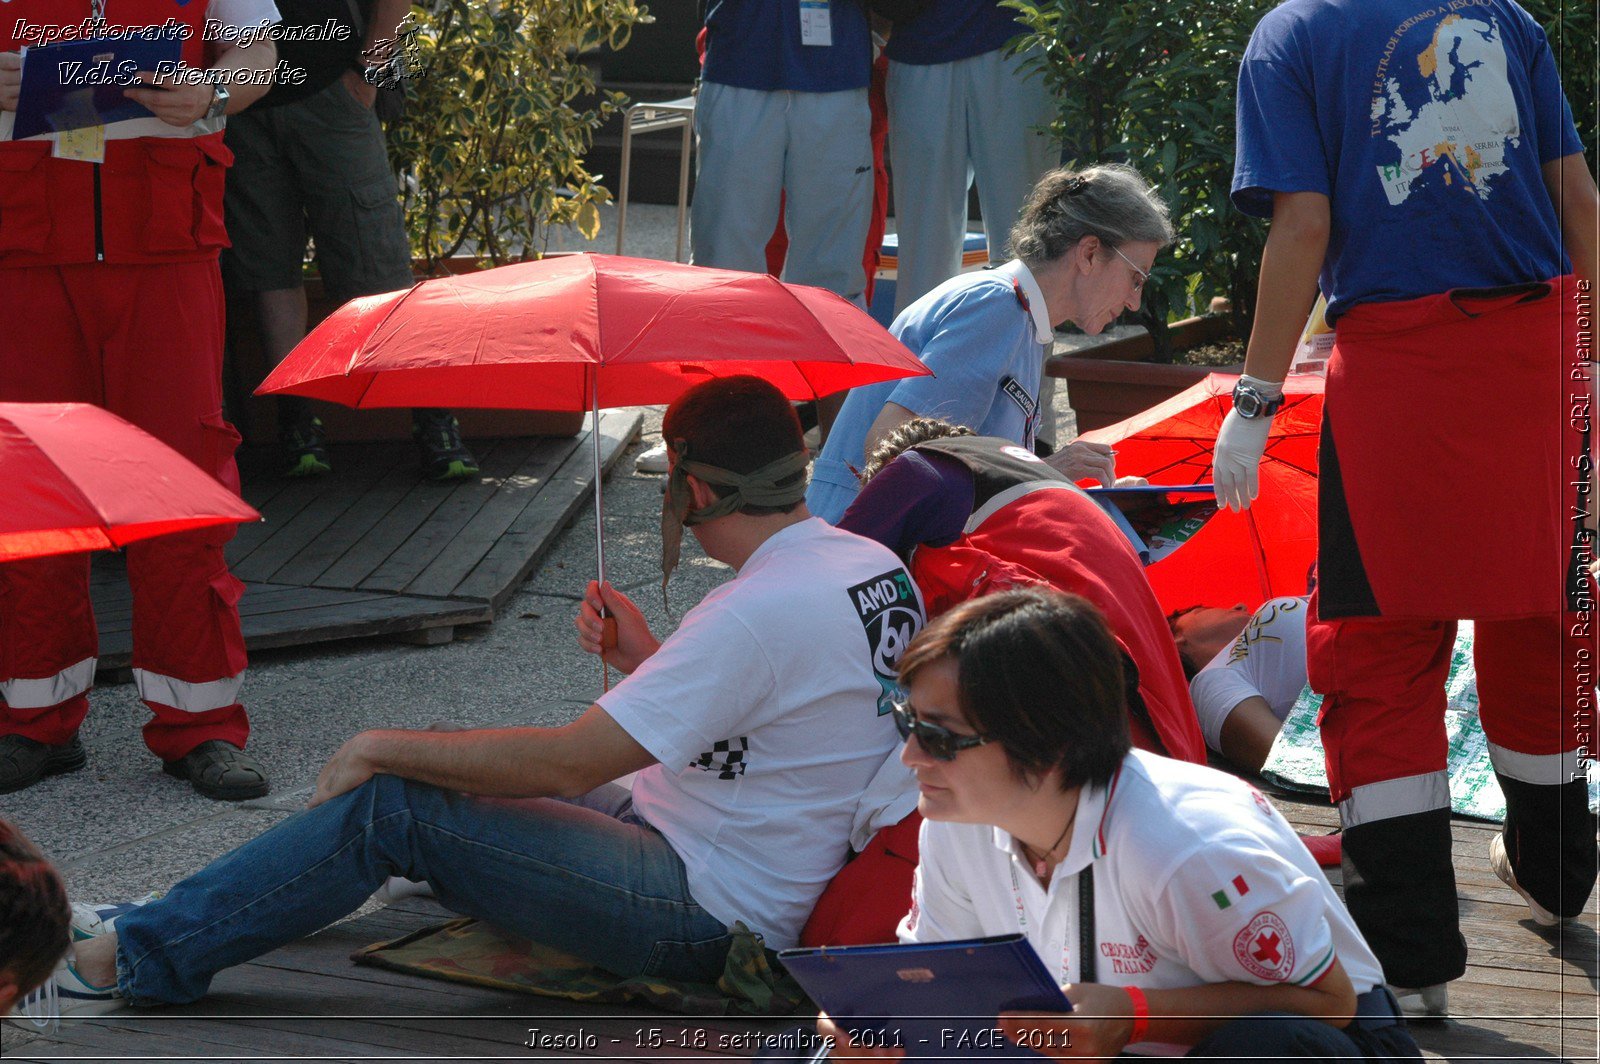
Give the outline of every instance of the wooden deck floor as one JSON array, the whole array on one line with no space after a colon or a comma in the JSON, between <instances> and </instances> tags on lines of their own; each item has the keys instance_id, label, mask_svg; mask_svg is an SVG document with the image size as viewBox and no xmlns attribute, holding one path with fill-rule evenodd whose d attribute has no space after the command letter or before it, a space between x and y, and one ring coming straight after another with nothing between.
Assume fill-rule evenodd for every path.
<instances>
[{"instance_id":1,"label":"wooden deck floor","mask_svg":"<svg viewBox=\"0 0 1600 1064\"><path fill-rule=\"evenodd\" d=\"M358 947L409 932L444 916L431 902L412 900L346 923L218 976L211 995L196 1006L67 1021L58 1034L22 1042L9 1031L4 1057L18 1062L80 1060L396 1059L457 1060L591 1058L633 1061L748 1058L752 1047L792 1027L792 1021L684 1018L637 1007L588 1006L477 988L355 966L347 958ZM1597 912L1593 899L1582 920L1558 933L1535 930L1521 901L1494 878L1484 857L1494 827L1456 820L1456 862L1464 930L1471 948L1469 972L1450 990L1453 1020L1412 1027L1429 1060L1596 1060ZM1332 808L1301 798L1279 798L1280 806L1306 833L1325 833L1337 823ZM546 1041L538 1048L527 1045L535 1028Z\"/></svg>"},{"instance_id":2,"label":"wooden deck floor","mask_svg":"<svg viewBox=\"0 0 1600 1064\"><path fill-rule=\"evenodd\" d=\"M470 482L442 484L419 480L410 444L350 444L333 448L334 473L312 480L284 480L257 468L245 456L245 498L262 513L264 521L242 526L227 550L234 573L248 585L240 607L247 646L254 650L381 634L445 643L456 625L488 622L530 572L578 509L592 504L593 476L592 434L587 430L572 438L525 437L474 443L482 475ZM126 667L130 658L132 602L120 555L102 554L95 557L92 587L101 636L101 670ZM640 429L638 412L605 411L600 424L603 469L608 470Z\"/></svg>"}]
</instances>

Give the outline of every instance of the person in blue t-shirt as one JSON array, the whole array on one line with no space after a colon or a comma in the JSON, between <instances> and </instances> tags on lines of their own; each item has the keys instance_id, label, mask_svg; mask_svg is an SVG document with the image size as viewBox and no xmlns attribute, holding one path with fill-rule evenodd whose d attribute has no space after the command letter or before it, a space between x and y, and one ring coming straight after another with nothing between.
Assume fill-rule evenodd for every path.
<instances>
[{"instance_id":1,"label":"person in blue t-shirt","mask_svg":"<svg viewBox=\"0 0 1600 1064\"><path fill-rule=\"evenodd\" d=\"M1443 689L1457 618L1473 618L1481 717L1507 806L1505 830L1491 841L1490 867L1527 902L1534 921L1549 926L1580 913L1595 883L1595 831L1579 761L1592 713L1588 680L1597 647L1590 629L1572 626L1590 585L1581 567L1593 554L1582 520L1589 458L1579 428L1592 415L1588 363L1576 327L1592 310L1598 199L1543 30L1512 0L1290 0L1260 20L1240 66L1235 205L1273 220L1262 259L1256 317L1243 376L1215 446L1217 497L1240 510L1257 494L1257 471L1284 376L1320 283L1337 336L1328 369L1320 464L1318 578L1306 635L1310 682L1324 696L1322 727L1332 793L1341 813L1347 903L1410 1013L1445 1015L1447 983L1465 971L1451 848Z\"/></svg>"},{"instance_id":2,"label":"person in blue t-shirt","mask_svg":"<svg viewBox=\"0 0 1600 1064\"><path fill-rule=\"evenodd\" d=\"M1008 55L1005 45L1023 31L1015 10L1001 6L999 0L931 0L916 16L894 23L885 51L890 59L887 92L898 249L895 313L899 313L960 270L963 240L967 225L968 190L975 178L991 265L1003 262L1007 235L1034 184L1060 161L1060 143L1047 131L1056 114L1056 103L1043 77L1023 71L1029 55Z\"/></svg>"},{"instance_id":3,"label":"person in blue t-shirt","mask_svg":"<svg viewBox=\"0 0 1600 1064\"><path fill-rule=\"evenodd\" d=\"M865 273L862 254L871 208L873 170L868 93L872 47L867 14L860 0L711 0L706 15L706 52L696 111L698 167L690 234L695 264L761 273L767 269L765 250L778 220L781 194L789 244L783 279L825 288L864 307Z\"/></svg>"},{"instance_id":4,"label":"person in blue t-shirt","mask_svg":"<svg viewBox=\"0 0 1600 1064\"><path fill-rule=\"evenodd\" d=\"M856 388L850 392L815 464L807 502L814 514L836 524L860 488L856 473L865 463L865 454L897 426L915 416L940 418L1032 449L1039 420L1039 383L1056 324L1071 320L1088 334L1097 335L1125 309L1137 309L1154 255L1174 237L1164 204L1132 168L1115 164L1081 171L1053 170L1035 188L1010 239L1016 258L993 270L956 276L935 288L898 316L890 329L935 375ZM1109 485L1116 479L1109 447L1074 441L1051 458L1051 464L1075 480L1094 477Z\"/></svg>"}]
</instances>

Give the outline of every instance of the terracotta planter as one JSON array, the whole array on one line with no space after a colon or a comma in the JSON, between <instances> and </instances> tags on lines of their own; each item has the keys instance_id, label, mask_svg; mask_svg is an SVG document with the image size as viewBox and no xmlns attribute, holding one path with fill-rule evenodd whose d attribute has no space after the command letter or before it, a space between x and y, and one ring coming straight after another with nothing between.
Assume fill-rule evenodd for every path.
<instances>
[{"instance_id":1,"label":"terracotta planter","mask_svg":"<svg viewBox=\"0 0 1600 1064\"><path fill-rule=\"evenodd\" d=\"M1235 373L1242 371L1242 363L1222 366L1195 366L1149 362L1155 351L1154 339L1144 332L1100 345L1086 352L1052 356L1047 362L1048 375L1067 381L1068 399L1075 413L1079 432L1117 423L1180 392L1214 372ZM1231 324L1227 318L1206 316L1187 319L1168 326L1177 353L1231 336Z\"/></svg>"},{"instance_id":2,"label":"terracotta planter","mask_svg":"<svg viewBox=\"0 0 1600 1064\"><path fill-rule=\"evenodd\" d=\"M269 372L255 325L255 311L249 303L230 296L228 306L228 361L225 383L230 399L230 411L247 443L264 443L276 440L276 417L270 399L251 397L252 388ZM456 413L466 436L479 439L530 436L570 437L581 431L584 414L571 412L487 409L457 409ZM332 441L408 440L410 436L410 411L402 409L376 409L356 410L319 402L313 403ZM307 277L308 328L315 327L339 306L325 295L320 277ZM485 267L472 257L459 257L446 261L445 270L451 274L469 273Z\"/></svg>"}]
</instances>

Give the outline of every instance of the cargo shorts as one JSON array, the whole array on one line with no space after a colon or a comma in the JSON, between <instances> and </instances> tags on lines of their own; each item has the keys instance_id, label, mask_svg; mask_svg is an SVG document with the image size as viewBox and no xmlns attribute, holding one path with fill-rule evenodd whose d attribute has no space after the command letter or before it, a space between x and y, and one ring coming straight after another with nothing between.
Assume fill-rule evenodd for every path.
<instances>
[{"instance_id":1,"label":"cargo shorts","mask_svg":"<svg viewBox=\"0 0 1600 1064\"><path fill-rule=\"evenodd\" d=\"M337 301L410 287L413 282L409 248L394 174L390 168L381 126L374 112L353 97L338 79L328 87L304 99L261 110L248 110L229 118L224 139L236 157L226 185L225 214L232 247L223 252L224 277L231 287L255 292L299 288L309 235L327 296Z\"/></svg>"}]
</instances>

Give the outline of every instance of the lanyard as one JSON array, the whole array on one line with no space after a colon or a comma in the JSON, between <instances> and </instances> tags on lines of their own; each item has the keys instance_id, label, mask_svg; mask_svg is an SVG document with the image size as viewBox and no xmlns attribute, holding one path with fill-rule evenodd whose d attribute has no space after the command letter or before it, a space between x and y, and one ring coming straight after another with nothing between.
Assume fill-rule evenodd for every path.
<instances>
[{"instance_id":1,"label":"lanyard","mask_svg":"<svg viewBox=\"0 0 1600 1064\"><path fill-rule=\"evenodd\" d=\"M105 16L105 8L106 0L90 0L91 15L92 19L98 22L104 20Z\"/></svg>"},{"instance_id":2,"label":"lanyard","mask_svg":"<svg viewBox=\"0 0 1600 1064\"><path fill-rule=\"evenodd\" d=\"M1078 876L1079 900L1078 940L1079 956L1079 982L1096 982L1095 925L1093 867L1092 861ZM1016 870L1016 862L1014 857L1009 866L1014 900L1020 928L1026 937L1028 929L1028 919ZM1069 954L1064 944L1059 972L1059 983L1067 983L1069 974Z\"/></svg>"}]
</instances>

